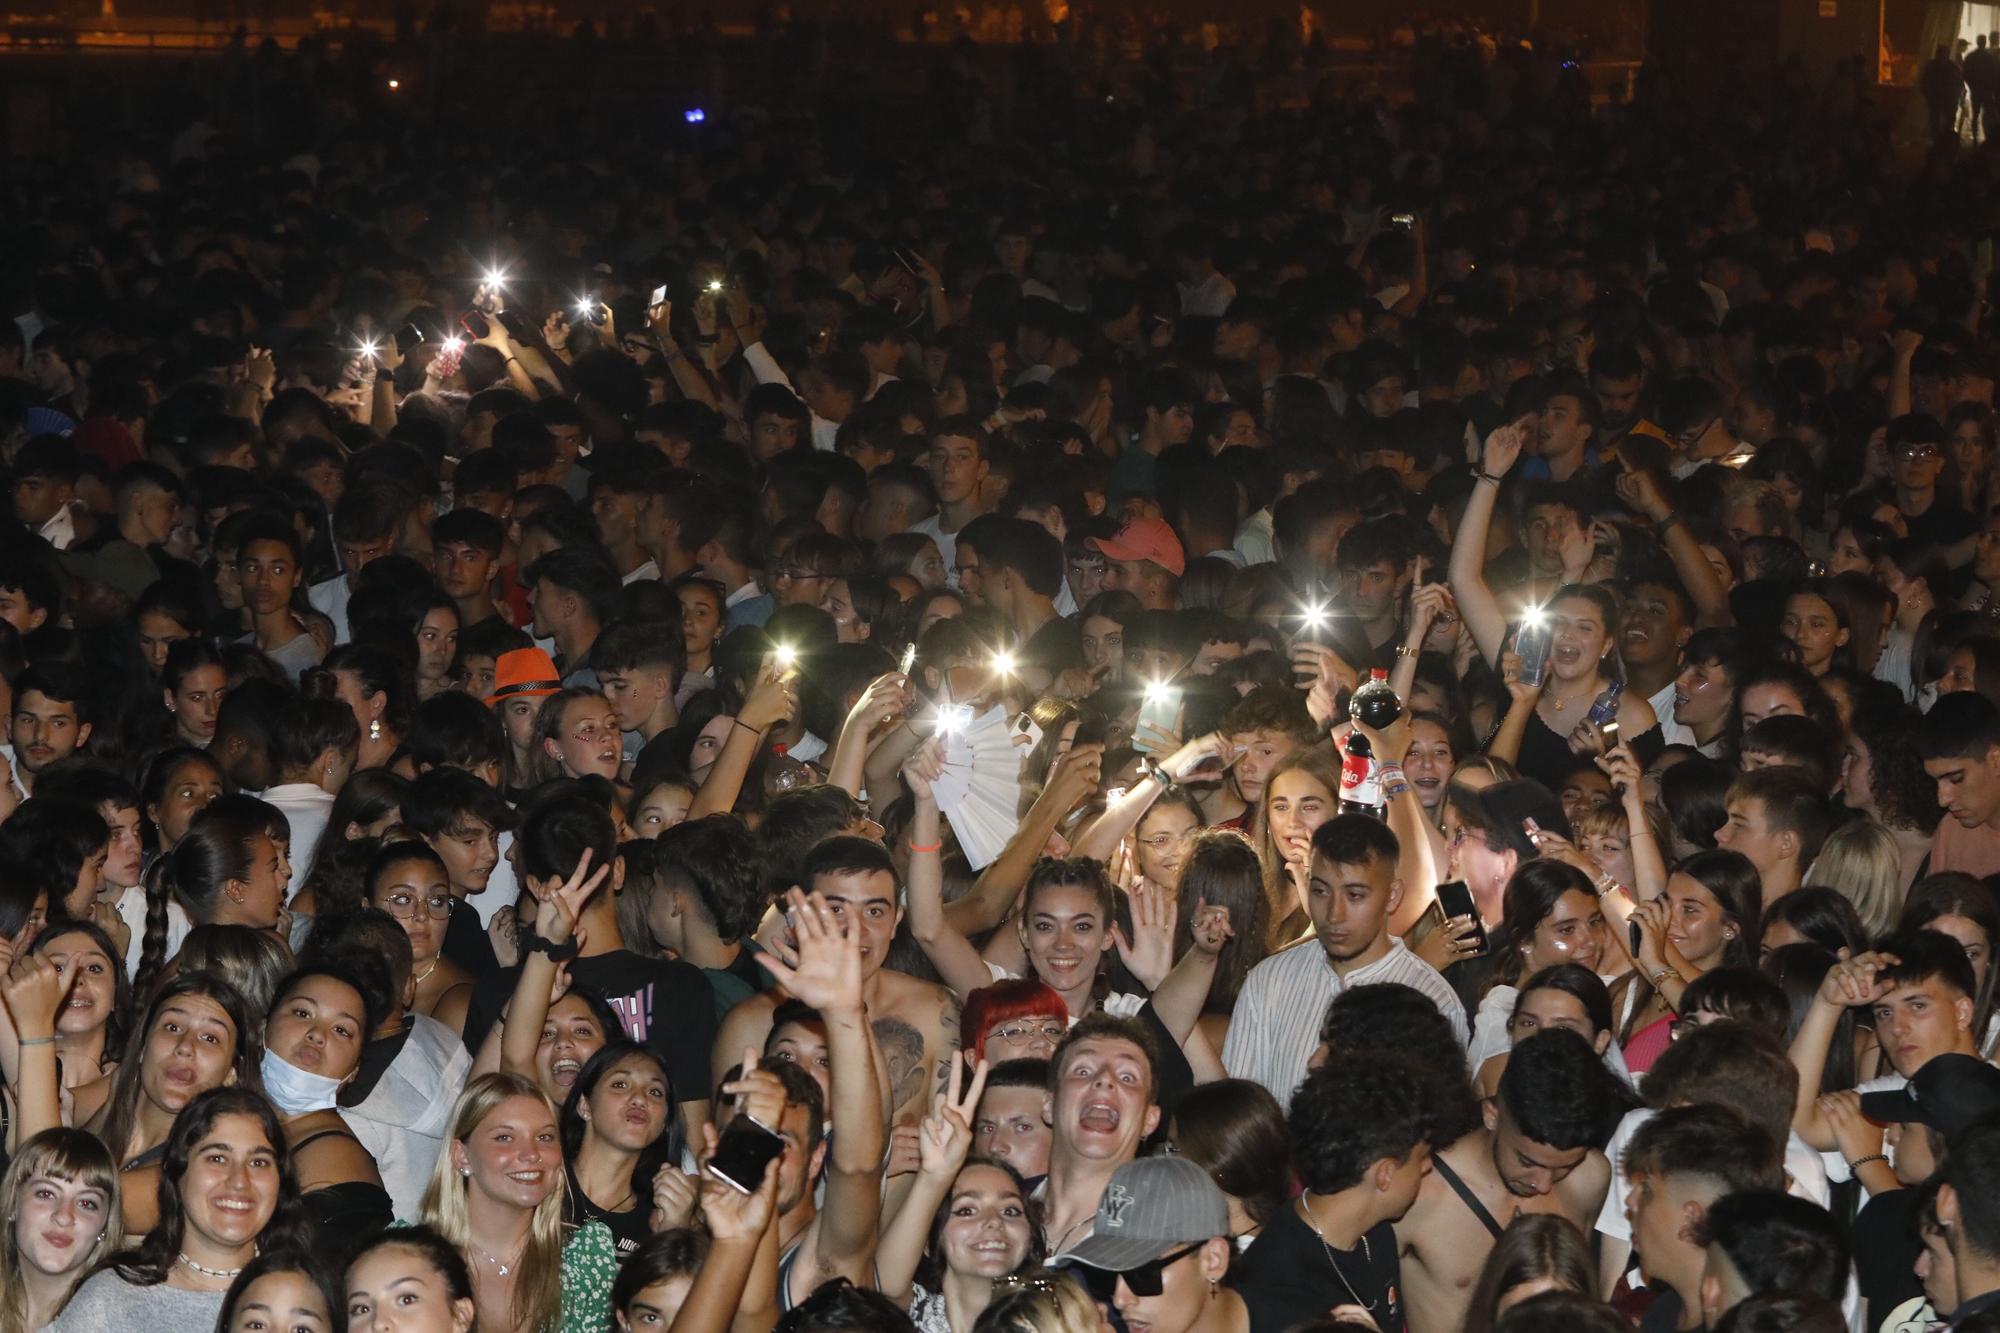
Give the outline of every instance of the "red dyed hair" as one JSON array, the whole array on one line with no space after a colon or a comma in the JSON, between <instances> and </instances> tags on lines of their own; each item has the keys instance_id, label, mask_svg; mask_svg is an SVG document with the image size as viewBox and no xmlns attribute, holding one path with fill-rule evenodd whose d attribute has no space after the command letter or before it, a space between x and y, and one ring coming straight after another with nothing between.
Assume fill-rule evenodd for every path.
<instances>
[{"instance_id":1,"label":"red dyed hair","mask_svg":"<svg viewBox=\"0 0 2000 1333\"><path fill-rule=\"evenodd\" d=\"M962 1049L969 1053L974 1061L983 1059L986 1034L994 1027L1009 1021L1031 1017L1046 1017L1068 1024L1068 1011L1062 996L1044 982L1033 978L1009 978L975 990L964 1001L960 1024Z\"/></svg>"}]
</instances>

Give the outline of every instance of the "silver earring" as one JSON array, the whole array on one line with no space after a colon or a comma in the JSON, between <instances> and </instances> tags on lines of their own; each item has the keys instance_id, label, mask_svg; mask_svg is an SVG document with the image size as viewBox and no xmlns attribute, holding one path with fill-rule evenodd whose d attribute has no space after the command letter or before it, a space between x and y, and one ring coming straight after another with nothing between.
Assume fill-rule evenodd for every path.
<instances>
[{"instance_id":1,"label":"silver earring","mask_svg":"<svg viewBox=\"0 0 2000 1333\"><path fill-rule=\"evenodd\" d=\"M379 742L382 735L382 726L379 719L375 719L370 721L369 730L369 740L372 742Z\"/></svg>"}]
</instances>

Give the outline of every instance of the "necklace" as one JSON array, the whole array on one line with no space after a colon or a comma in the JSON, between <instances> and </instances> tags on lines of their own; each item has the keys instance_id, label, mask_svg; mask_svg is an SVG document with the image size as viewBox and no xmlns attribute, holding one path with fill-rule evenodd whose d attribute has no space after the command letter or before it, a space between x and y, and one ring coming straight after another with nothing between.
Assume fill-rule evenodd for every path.
<instances>
[{"instance_id":1,"label":"necklace","mask_svg":"<svg viewBox=\"0 0 2000 1333\"><path fill-rule=\"evenodd\" d=\"M1329 1265L1344 1288L1356 1304L1371 1312L1376 1308L1376 1301L1364 1302L1343 1271L1310 1206L1311 1191L1302 1191L1300 1206L1306 1220L1321 1244ZM1365 1266L1372 1276L1372 1254L1365 1232L1361 1238Z\"/></svg>"},{"instance_id":2,"label":"necklace","mask_svg":"<svg viewBox=\"0 0 2000 1333\"><path fill-rule=\"evenodd\" d=\"M1550 691L1548 696L1556 713L1561 714L1566 708L1586 694L1594 695L1598 692L1588 689L1567 699L1561 697Z\"/></svg>"},{"instance_id":3,"label":"necklace","mask_svg":"<svg viewBox=\"0 0 2000 1333\"><path fill-rule=\"evenodd\" d=\"M424 969L414 974L413 979L415 983L420 984L428 978L435 970L441 958L441 954L434 957Z\"/></svg>"},{"instance_id":4,"label":"necklace","mask_svg":"<svg viewBox=\"0 0 2000 1333\"><path fill-rule=\"evenodd\" d=\"M497 1256L477 1247L472 1247L476 1249L482 1261L492 1265L500 1277L509 1276L513 1263L518 1261L518 1254L515 1260L503 1261Z\"/></svg>"},{"instance_id":5,"label":"necklace","mask_svg":"<svg viewBox=\"0 0 2000 1333\"><path fill-rule=\"evenodd\" d=\"M178 1262L189 1269L204 1276L221 1279L234 1279L244 1271L243 1267L228 1269L217 1269L204 1266L191 1259L183 1251L177 1255Z\"/></svg>"}]
</instances>

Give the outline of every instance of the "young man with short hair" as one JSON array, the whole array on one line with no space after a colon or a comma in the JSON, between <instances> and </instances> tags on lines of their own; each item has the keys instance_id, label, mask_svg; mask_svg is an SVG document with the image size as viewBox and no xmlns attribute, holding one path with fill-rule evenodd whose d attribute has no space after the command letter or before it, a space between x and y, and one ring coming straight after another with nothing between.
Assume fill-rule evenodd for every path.
<instances>
[{"instance_id":1,"label":"young man with short hair","mask_svg":"<svg viewBox=\"0 0 2000 1333\"><path fill-rule=\"evenodd\" d=\"M502 835L516 827L515 813L494 788L464 770L440 766L418 776L401 804L402 822L444 860L448 885L457 905L447 918L441 953L476 977L498 966L486 927L497 913L511 904L501 892L488 893L496 867L502 864Z\"/></svg>"},{"instance_id":2,"label":"young man with short hair","mask_svg":"<svg viewBox=\"0 0 2000 1333\"><path fill-rule=\"evenodd\" d=\"M937 543L947 568L953 570L957 532L987 510L984 484L990 468L987 458L988 434L984 426L969 415L944 418L933 431L928 458L928 468L938 507L936 514L910 525L906 530L929 536Z\"/></svg>"},{"instance_id":3,"label":"young man with short hair","mask_svg":"<svg viewBox=\"0 0 2000 1333\"><path fill-rule=\"evenodd\" d=\"M653 498L651 482L644 474L628 469L591 473L588 485L590 510L597 523L600 538L624 585L660 578L659 566L646 549L643 540Z\"/></svg>"},{"instance_id":4,"label":"young man with short hair","mask_svg":"<svg viewBox=\"0 0 2000 1333\"><path fill-rule=\"evenodd\" d=\"M1623 1156L1623 1170L1630 1184L1624 1205L1643 1272L1651 1283L1665 1287L1640 1321L1642 1333L1670 1333L1702 1327L1702 1287L1706 1253L1702 1227L1706 1210L1724 1196L1742 1190L1783 1190L1784 1179L1782 1147L1766 1132L1725 1107L1708 1103L1669 1108L1648 1119L1634 1134Z\"/></svg>"},{"instance_id":5,"label":"young man with short hair","mask_svg":"<svg viewBox=\"0 0 2000 1333\"><path fill-rule=\"evenodd\" d=\"M542 903L553 898L577 872L587 852L590 867L610 867L602 885L582 902L572 924L582 949L567 960L573 985L590 988L604 997L625 1025L626 1035L651 1047L660 1057L673 1087L681 1126L689 1142L698 1142L708 1121L709 1053L715 1027L714 1004L707 982L693 965L677 959L644 957L626 948L616 906L622 879L614 827L606 809L568 783L525 807L515 853L522 892L516 915L523 923L536 923ZM476 1052L514 992L519 968L480 974L466 1017L466 1048ZM526 953L550 958L547 939L526 939Z\"/></svg>"},{"instance_id":6,"label":"young man with short hair","mask_svg":"<svg viewBox=\"0 0 2000 1333\"><path fill-rule=\"evenodd\" d=\"M1197 793L1207 826L1247 831L1271 772L1292 753L1322 738L1297 690L1283 687L1261 687L1246 695L1226 712L1218 729L1233 745L1242 747L1242 756L1221 781Z\"/></svg>"},{"instance_id":7,"label":"young man with short hair","mask_svg":"<svg viewBox=\"0 0 2000 1333\"><path fill-rule=\"evenodd\" d=\"M1627 1095L1583 1036L1559 1027L1542 1031L1514 1045L1495 1098L1485 1105L1485 1125L1438 1151L1413 1207L1396 1225L1410 1325L1419 1329L1455 1329L1465 1321L1467 1295L1494 1243L1514 1217L1531 1212L1559 1214L1582 1228L1597 1214L1611 1171L1601 1151Z\"/></svg>"},{"instance_id":8,"label":"young man with short hair","mask_svg":"<svg viewBox=\"0 0 2000 1333\"><path fill-rule=\"evenodd\" d=\"M507 531L499 520L477 509L457 508L439 517L432 530L434 572L439 588L454 602L460 621L461 644L466 635L492 622L506 624L491 590L501 567Z\"/></svg>"},{"instance_id":9,"label":"young man with short hair","mask_svg":"<svg viewBox=\"0 0 2000 1333\"><path fill-rule=\"evenodd\" d=\"M302 886L327 826L335 797L353 770L361 734L351 709L341 700L309 699L302 703L298 712L277 735L276 783L261 793L261 799L283 811L290 829L290 877L285 898L288 903Z\"/></svg>"},{"instance_id":10,"label":"young man with short hair","mask_svg":"<svg viewBox=\"0 0 2000 1333\"><path fill-rule=\"evenodd\" d=\"M1850 1270L1847 1232L1825 1208L1777 1190L1747 1190L1727 1194L1708 1207L1699 1232L1706 1249L1699 1285L1702 1326L1714 1329L1731 1309L1753 1296L1767 1292L1807 1293L1838 1305L1845 1292Z\"/></svg>"},{"instance_id":11,"label":"young man with short hair","mask_svg":"<svg viewBox=\"0 0 2000 1333\"><path fill-rule=\"evenodd\" d=\"M1112 538L1089 538L1090 544L1103 554L1108 563L1102 586L1107 591L1128 591L1138 598L1143 609L1172 611L1179 607L1179 586L1187 564L1179 537L1162 518L1140 517L1127 521Z\"/></svg>"},{"instance_id":12,"label":"young man with short hair","mask_svg":"<svg viewBox=\"0 0 2000 1333\"><path fill-rule=\"evenodd\" d=\"M1912 930L1879 940L1877 948L1836 964L1828 972L1802 1020L1789 1052L1803 1089L1817 1088L1843 1009L1866 1007L1872 1011L1877 1041L1891 1071L1856 1086L1862 1095L1898 1090L1929 1061L1948 1053L1977 1055L1977 1036L1971 1031L1977 986L1971 965L1957 940L1933 930ZM1801 1095L1793 1126L1801 1138L1824 1152L1838 1147L1832 1126L1816 1098Z\"/></svg>"},{"instance_id":13,"label":"young man with short hair","mask_svg":"<svg viewBox=\"0 0 2000 1333\"><path fill-rule=\"evenodd\" d=\"M1938 803L1947 813L1934 834L1930 864L1932 874L1956 871L1979 877L2000 873L2000 708L1976 691L1960 691L1941 697L1923 717L1916 737L1926 772L1938 783Z\"/></svg>"},{"instance_id":14,"label":"young man with short hair","mask_svg":"<svg viewBox=\"0 0 2000 1333\"><path fill-rule=\"evenodd\" d=\"M1976 1315L2000 1306L2000 1120L1988 1119L1971 1126L1951 1138L1935 1203L1938 1224L1947 1241L1955 1272L1955 1306L1950 1315L1950 1328L1963 1327Z\"/></svg>"},{"instance_id":15,"label":"young man with short hair","mask_svg":"<svg viewBox=\"0 0 2000 1333\"><path fill-rule=\"evenodd\" d=\"M597 689L599 681L590 656L603 625L616 616L621 601L621 585L616 572L598 553L585 549L563 547L540 557L522 575L529 587L533 634L554 640L564 686Z\"/></svg>"},{"instance_id":16,"label":"young man with short hair","mask_svg":"<svg viewBox=\"0 0 2000 1333\"><path fill-rule=\"evenodd\" d=\"M903 915L894 861L880 843L850 835L837 835L818 842L806 855L796 887L825 897L836 916L860 929L864 989L875 1037L887 1066L896 1112L921 1115L938 1089L958 1048L959 1003L948 989L885 967L889 950ZM779 987L770 986L734 1007L726 1016L713 1049L713 1068L720 1072L736 1062L746 1048L761 1048L778 1005L787 997Z\"/></svg>"},{"instance_id":17,"label":"young man with short hair","mask_svg":"<svg viewBox=\"0 0 2000 1333\"><path fill-rule=\"evenodd\" d=\"M768 983L768 976L759 969L750 939L772 900L761 884L762 863L755 835L738 815L719 814L687 821L663 830L652 843L657 881L666 892L654 894L647 922L656 941L704 971L716 996L718 1021Z\"/></svg>"},{"instance_id":18,"label":"young man with short hair","mask_svg":"<svg viewBox=\"0 0 2000 1333\"><path fill-rule=\"evenodd\" d=\"M1 747L15 792L23 799L33 795L36 775L87 747L92 729L87 696L83 691L81 677L32 665L19 673L12 682L13 705L10 717L9 743Z\"/></svg>"},{"instance_id":19,"label":"young man with short hair","mask_svg":"<svg viewBox=\"0 0 2000 1333\"><path fill-rule=\"evenodd\" d=\"M1242 1257L1233 1283L1247 1302L1252 1333L1286 1329L1349 1303L1369 1309L1379 1328L1402 1328L1404 1317L1399 1252L1394 1225L1412 1208L1430 1171L1435 1135L1427 1071L1410 1056L1336 1052L1298 1087L1289 1110L1293 1167L1304 1189L1268 1222Z\"/></svg>"},{"instance_id":20,"label":"young man with short hair","mask_svg":"<svg viewBox=\"0 0 2000 1333\"><path fill-rule=\"evenodd\" d=\"M361 571L371 562L396 551L396 542L415 496L397 485L379 484L348 489L331 513L332 531L341 572L307 590L308 603L333 623L335 642L347 642L351 637L347 608Z\"/></svg>"},{"instance_id":21,"label":"young man with short hair","mask_svg":"<svg viewBox=\"0 0 2000 1333\"><path fill-rule=\"evenodd\" d=\"M1235 1333L1249 1316L1243 1295L1221 1285L1234 1257L1227 1196L1201 1165L1179 1157L1161 1156L1128 1161L1112 1174L1089 1235L1049 1262L1078 1272L1094 1298L1114 1308L1127 1329L1172 1329L1187 1333Z\"/></svg>"},{"instance_id":22,"label":"young man with short hair","mask_svg":"<svg viewBox=\"0 0 2000 1333\"><path fill-rule=\"evenodd\" d=\"M1138 1020L1114 1017L1100 1011L1084 1017L1068 1032L1050 1060L1045 1114L1053 1128L1048 1176L1041 1194L1044 1230L1052 1252L1062 1253L1088 1235L1116 1169L1137 1158L1139 1146L1158 1126L1162 1112L1157 1103L1159 1054L1152 1032Z\"/></svg>"},{"instance_id":23,"label":"young man with short hair","mask_svg":"<svg viewBox=\"0 0 2000 1333\"><path fill-rule=\"evenodd\" d=\"M241 530L237 566L245 606L253 628L240 642L253 644L293 680L323 659L325 651L293 608L293 595L303 576L301 541L290 521L276 514L259 514Z\"/></svg>"},{"instance_id":24,"label":"young man with short hair","mask_svg":"<svg viewBox=\"0 0 2000 1333\"><path fill-rule=\"evenodd\" d=\"M624 762L632 763L646 744L673 729L679 720L675 700L685 668L685 639L678 622L628 618L611 623L597 638L590 652L600 689L611 706L624 738Z\"/></svg>"},{"instance_id":25,"label":"young man with short hair","mask_svg":"<svg viewBox=\"0 0 2000 1333\"><path fill-rule=\"evenodd\" d=\"M1048 1174L1053 1137L1048 1093L1050 1066L1046 1059L1018 1058L992 1066L972 1124L974 1153L1006 1162L1032 1187Z\"/></svg>"},{"instance_id":26,"label":"young man with short hair","mask_svg":"<svg viewBox=\"0 0 2000 1333\"><path fill-rule=\"evenodd\" d=\"M1778 767L1745 772L1731 785L1726 798L1727 820L1716 833L1717 846L1742 853L1755 865L1762 881L1762 902L1765 909L1801 886L1805 870L1816 858L1832 823L1825 795L1798 768Z\"/></svg>"},{"instance_id":27,"label":"young man with short hair","mask_svg":"<svg viewBox=\"0 0 2000 1333\"><path fill-rule=\"evenodd\" d=\"M1383 823L1357 814L1331 818L1315 830L1307 902L1316 937L1264 960L1251 970L1241 989L1221 1058L1230 1075L1261 1083L1283 1104L1289 1101L1319 1041L1320 1021L1333 997L1354 986L1394 982L1414 988L1435 1002L1463 1042L1468 1034L1463 1006L1444 979L1389 933L1388 922L1401 900L1400 846Z\"/></svg>"},{"instance_id":28,"label":"young man with short hair","mask_svg":"<svg viewBox=\"0 0 2000 1333\"><path fill-rule=\"evenodd\" d=\"M1344 580L1338 604L1354 632L1342 638L1344 648L1348 639L1359 638L1351 647L1368 649L1366 658L1355 663L1361 667L1392 667L1403 639L1402 631L1406 602L1415 572L1415 535L1408 520L1397 516L1369 520L1356 526L1341 542L1335 560Z\"/></svg>"}]
</instances>

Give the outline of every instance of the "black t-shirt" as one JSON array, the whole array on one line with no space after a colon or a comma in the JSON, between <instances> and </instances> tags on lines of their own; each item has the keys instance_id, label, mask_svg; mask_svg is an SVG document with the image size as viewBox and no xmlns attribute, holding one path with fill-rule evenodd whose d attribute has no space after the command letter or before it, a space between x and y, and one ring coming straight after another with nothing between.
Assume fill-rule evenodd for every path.
<instances>
[{"instance_id":1,"label":"black t-shirt","mask_svg":"<svg viewBox=\"0 0 2000 1333\"><path fill-rule=\"evenodd\" d=\"M1916 1190L1902 1189L1870 1197L1851 1224L1850 1240L1857 1281L1866 1309L1865 1330L1880 1328L1892 1311L1925 1294L1913 1268L1923 1248L1917 1225Z\"/></svg>"},{"instance_id":2,"label":"black t-shirt","mask_svg":"<svg viewBox=\"0 0 2000 1333\"><path fill-rule=\"evenodd\" d=\"M1953 545L1977 532L1980 524L1969 512L1935 499L1931 506L1921 515L1904 517L1910 537L1940 547Z\"/></svg>"},{"instance_id":3,"label":"black t-shirt","mask_svg":"<svg viewBox=\"0 0 2000 1333\"><path fill-rule=\"evenodd\" d=\"M448 917L439 952L442 956L465 970L475 978L487 977L497 969L498 965L491 940L481 922L479 914L465 899L458 899Z\"/></svg>"},{"instance_id":4,"label":"black t-shirt","mask_svg":"<svg viewBox=\"0 0 2000 1333\"><path fill-rule=\"evenodd\" d=\"M1230 1282L1247 1305L1252 1333L1280 1333L1296 1324L1321 1318L1337 1306L1354 1304L1366 1307L1384 1333L1403 1333L1406 1318L1401 1304L1399 1251L1392 1223L1384 1221L1372 1229L1355 1250L1331 1249L1306 1223L1295 1204L1288 1204L1265 1228L1239 1260Z\"/></svg>"},{"instance_id":5,"label":"black t-shirt","mask_svg":"<svg viewBox=\"0 0 2000 1333\"><path fill-rule=\"evenodd\" d=\"M577 1182L573 1169L566 1166L565 1177L567 1216L574 1225L593 1220L602 1222L612 1233L620 1263L637 1250L651 1234L652 1199L649 1192L635 1193L635 1206L627 1211L613 1212L601 1208L587 1197Z\"/></svg>"},{"instance_id":6,"label":"black t-shirt","mask_svg":"<svg viewBox=\"0 0 2000 1333\"><path fill-rule=\"evenodd\" d=\"M623 949L571 960L568 966L572 984L599 992L621 1016L627 1035L658 1053L665 1065L676 1102L709 1099L709 1061L717 1030L713 992L701 970L681 960L650 959ZM464 1037L467 1048L476 1052L513 992L519 968L486 973L476 985L468 1010Z\"/></svg>"}]
</instances>

